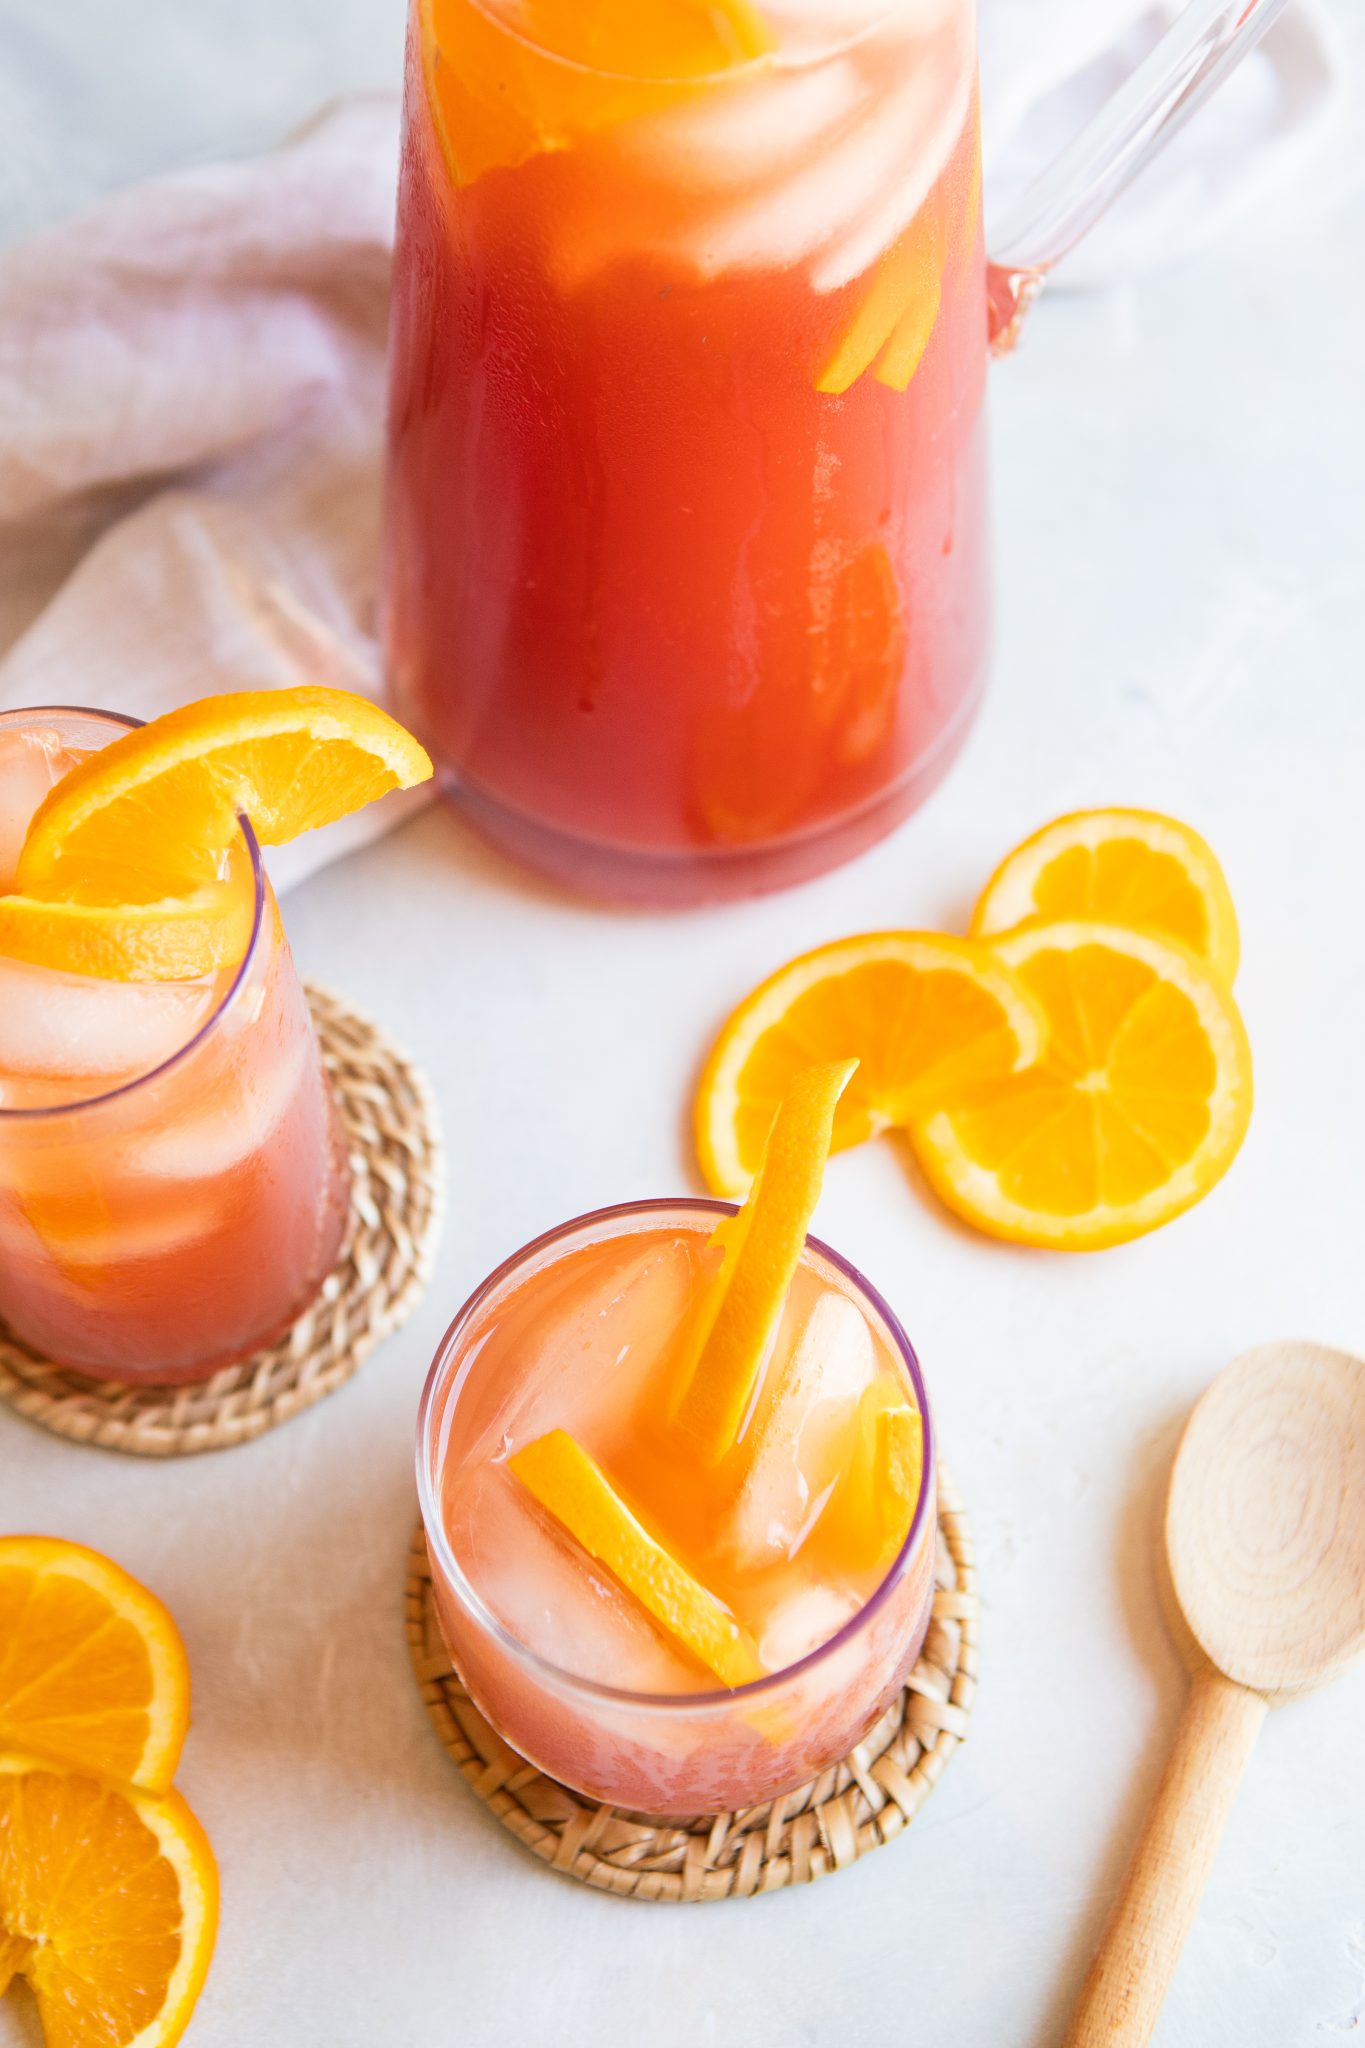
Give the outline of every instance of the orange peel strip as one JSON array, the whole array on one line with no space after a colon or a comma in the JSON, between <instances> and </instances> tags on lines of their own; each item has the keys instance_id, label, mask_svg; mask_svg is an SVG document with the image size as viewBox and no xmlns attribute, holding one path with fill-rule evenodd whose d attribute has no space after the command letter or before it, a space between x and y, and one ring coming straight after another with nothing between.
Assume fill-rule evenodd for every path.
<instances>
[{"instance_id":1,"label":"orange peel strip","mask_svg":"<svg viewBox=\"0 0 1365 2048\"><path fill-rule=\"evenodd\" d=\"M565 1431L557 1428L524 1446L507 1460L516 1478L594 1559L602 1563L677 1645L732 1688L764 1675L751 1638L732 1614L644 1528L588 1453Z\"/></svg>"},{"instance_id":2,"label":"orange peel strip","mask_svg":"<svg viewBox=\"0 0 1365 2048\"><path fill-rule=\"evenodd\" d=\"M821 1189L838 1101L859 1062L849 1059L807 1068L792 1081L777 1111L752 1189L737 1216L719 1225L716 1236L725 1248L725 1259L695 1329L673 1419L706 1465L716 1465L735 1443L747 1413L763 1362L778 1326Z\"/></svg>"}]
</instances>

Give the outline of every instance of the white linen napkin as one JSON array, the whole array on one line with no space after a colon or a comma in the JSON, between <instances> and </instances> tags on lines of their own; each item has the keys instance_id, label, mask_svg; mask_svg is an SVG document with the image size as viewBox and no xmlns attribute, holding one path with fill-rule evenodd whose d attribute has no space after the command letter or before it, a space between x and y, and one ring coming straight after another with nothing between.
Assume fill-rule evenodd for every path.
<instances>
[{"instance_id":1,"label":"white linen napkin","mask_svg":"<svg viewBox=\"0 0 1365 2048\"><path fill-rule=\"evenodd\" d=\"M381 93L341 102L268 156L179 173L130 189L0 255L0 708L54 701L106 706L147 717L210 691L324 681L382 697L376 590L387 302L397 144L397 101ZM1088 277L1120 274L1211 231L1289 169L1334 102L1338 65L1332 40L1314 6L1299 0L1223 94L1101 228L1082 259ZM1051 153L1136 60L1169 10L1164 0L983 0L982 47L991 195ZM271 856L279 887L382 831L425 793L417 791L374 807Z\"/></svg>"}]
</instances>

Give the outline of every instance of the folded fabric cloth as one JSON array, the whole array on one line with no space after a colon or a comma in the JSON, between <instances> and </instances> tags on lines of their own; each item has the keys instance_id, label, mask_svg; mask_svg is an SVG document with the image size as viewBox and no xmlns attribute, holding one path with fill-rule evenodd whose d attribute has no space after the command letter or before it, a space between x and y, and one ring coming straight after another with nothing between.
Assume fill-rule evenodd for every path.
<instances>
[{"instance_id":1,"label":"folded fabric cloth","mask_svg":"<svg viewBox=\"0 0 1365 2048\"><path fill-rule=\"evenodd\" d=\"M325 681L381 697L384 683L376 629L385 335L397 146L397 101L379 93L342 102L267 157L187 171L131 189L0 254L0 645L0 707L74 700L148 717L210 691ZM1299 0L1219 100L1111 218L1086 262L1091 275L1110 274L1181 246L1288 169L1331 106L1337 77L1333 45L1318 15ZM983 0L982 48L991 190L1050 155L1141 54L1173 8L1146 0ZM283 850L271 862L281 887L386 827L423 795L414 791Z\"/></svg>"}]
</instances>

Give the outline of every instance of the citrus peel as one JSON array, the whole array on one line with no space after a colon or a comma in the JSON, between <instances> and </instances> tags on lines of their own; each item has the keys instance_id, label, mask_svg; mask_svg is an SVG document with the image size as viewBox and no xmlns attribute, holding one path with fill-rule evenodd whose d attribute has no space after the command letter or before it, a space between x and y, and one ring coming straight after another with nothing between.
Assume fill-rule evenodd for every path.
<instances>
[{"instance_id":1,"label":"citrus peel","mask_svg":"<svg viewBox=\"0 0 1365 2048\"><path fill-rule=\"evenodd\" d=\"M855 1571L887 1570L905 1540L919 1495L923 1458L923 1425L919 1413L883 1377L867 1388L859 1401L851 1456L822 1521L822 1540L836 1547L843 1568Z\"/></svg>"},{"instance_id":2,"label":"citrus peel","mask_svg":"<svg viewBox=\"0 0 1365 2048\"><path fill-rule=\"evenodd\" d=\"M589 1454L567 1432L557 1428L523 1446L507 1460L516 1478L552 1517L633 1596L673 1642L732 1689L764 1675L751 1639L732 1614L645 1529Z\"/></svg>"},{"instance_id":3,"label":"citrus peel","mask_svg":"<svg viewBox=\"0 0 1365 2048\"><path fill-rule=\"evenodd\" d=\"M586 8L572 0L532 0L520 10L515 28L476 0L420 0L418 23L426 99L437 140L457 185L467 185L491 170L510 168L671 104L719 74L770 55L773 36L752 0L614 0Z\"/></svg>"},{"instance_id":4,"label":"citrus peel","mask_svg":"<svg viewBox=\"0 0 1365 2048\"><path fill-rule=\"evenodd\" d=\"M821 1188L838 1102L858 1064L853 1058L805 1068L791 1082L774 1116L754 1183L739 1213L718 1226L715 1236L725 1249L721 1270L704 1300L681 1371L674 1421L704 1465L717 1465L738 1439L767 1351L777 1330Z\"/></svg>"}]
</instances>

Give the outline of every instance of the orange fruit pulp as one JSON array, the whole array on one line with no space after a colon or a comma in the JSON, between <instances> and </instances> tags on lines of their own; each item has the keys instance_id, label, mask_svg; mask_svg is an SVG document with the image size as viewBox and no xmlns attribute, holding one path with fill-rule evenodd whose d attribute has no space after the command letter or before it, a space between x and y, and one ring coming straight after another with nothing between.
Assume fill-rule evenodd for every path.
<instances>
[{"instance_id":1,"label":"orange fruit pulp","mask_svg":"<svg viewBox=\"0 0 1365 2048\"><path fill-rule=\"evenodd\" d=\"M211 1847L186 1803L173 1791L156 1797L115 1787L20 1754L0 1754L0 1993L16 1972L25 1976L35 1996L47 2048L171 2048L186 2029L206 1976L218 1926L218 1881Z\"/></svg>"}]
</instances>

